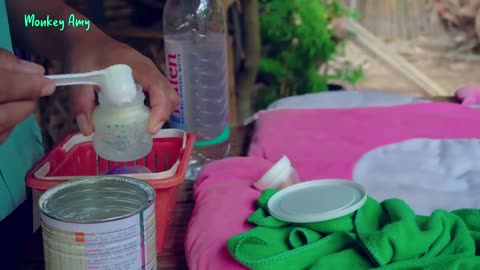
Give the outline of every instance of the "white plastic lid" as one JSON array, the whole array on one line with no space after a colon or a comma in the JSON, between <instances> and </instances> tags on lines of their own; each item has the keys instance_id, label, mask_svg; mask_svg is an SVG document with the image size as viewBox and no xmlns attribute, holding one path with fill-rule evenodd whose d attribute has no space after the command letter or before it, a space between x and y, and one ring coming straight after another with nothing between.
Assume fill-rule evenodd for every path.
<instances>
[{"instance_id":1,"label":"white plastic lid","mask_svg":"<svg viewBox=\"0 0 480 270\"><path fill-rule=\"evenodd\" d=\"M352 181L335 179L329 180L320 180L310 181L290 186L278 192L270 198L268 205L269 211L272 216L283 221L295 223L309 223L329 220L341 217L349 214L361 208L366 203L367 195L364 187L357 183Z\"/></svg>"},{"instance_id":2,"label":"white plastic lid","mask_svg":"<svg viewBox=\"0 0 480 270\"><path fill-rule=\"evenodd\" d=\"M252 185L259 190L262 190L270 188L274 188L288 178L292 169L291 164L288 158L284 155L283 157L262 176L263 177Z\"/></svg>"}]
</instances>

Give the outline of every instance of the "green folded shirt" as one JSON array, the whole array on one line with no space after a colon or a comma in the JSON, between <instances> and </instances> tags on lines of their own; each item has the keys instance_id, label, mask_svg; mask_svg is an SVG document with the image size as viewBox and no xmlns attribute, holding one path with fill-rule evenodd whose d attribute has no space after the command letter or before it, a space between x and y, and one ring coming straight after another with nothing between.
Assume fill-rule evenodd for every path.
<instances>
[{"instance_id":1,"label":"green folded shirt","mask_svg":"<svg viewBox=\"0 0 480 270\"><path fill-rule=\"evenodd\" d=\"M435 210L430 217L417 215L404 201L397 199L389 199L380 203L369 197L364 206L354 213L334 220L305 224L292 224L278 220L269 215L267 205L269 198L275 194L277 190L265 190L257 201L257 210L248 218L248 222L257 226L252 229L229 239L227 245L230 252L237 261L251 269L267 270L290 269L335 270L348 269L365 269L404 270L426 269L431 270L440 269L444 270L455 269L480 269L480 259L477 255L477 247L480 243L480 210L468 209L453 211Z\"/></svg>"}]
</instances>

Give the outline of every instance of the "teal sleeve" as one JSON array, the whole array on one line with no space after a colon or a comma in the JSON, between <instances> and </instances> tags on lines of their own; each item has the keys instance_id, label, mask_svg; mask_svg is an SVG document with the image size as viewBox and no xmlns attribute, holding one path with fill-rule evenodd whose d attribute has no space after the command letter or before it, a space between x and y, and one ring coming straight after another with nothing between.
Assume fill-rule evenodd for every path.
<instances>
[{"instance_id":1,"label":"teal sleeve","mask_svg":"<svg viewBox=\"0 0 480 270\"><path fill-rule=\"evenodd\" d=\"M11 52L13 52L9 26L5 2L4 0L0 0L0 48L6 49L7 50Z\"/></svg>"},{"instance_id":2,"label":"teal sleeve","mask_svg":"<svg viewBox=\"0 0 480 270\"><path fill-rule=\"evenodd\" d=\"M18 206L25 200L26 191L25 176L27 172L43 155L43 150L41 132L35 117L31 115L14 129L6 142L0 146L0 220L2 220L7 216ZM12 46L6 8L4 0L0 0L0 47L12 52ZM1 92L5 89L0 89Z\"/></svg>"}]
</instances>

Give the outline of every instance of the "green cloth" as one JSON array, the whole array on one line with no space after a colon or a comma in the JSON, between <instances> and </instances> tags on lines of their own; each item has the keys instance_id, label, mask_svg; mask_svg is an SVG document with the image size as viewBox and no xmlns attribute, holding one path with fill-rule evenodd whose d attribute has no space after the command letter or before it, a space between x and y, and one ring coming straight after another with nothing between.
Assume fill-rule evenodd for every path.
<instances>
[{"instance_id":1,"label":"green cloth","mask_svg":"<svg viewBox=\"0 0 480 270\"><path fill-rule=\"evenodd\" d=\"M41 132L34 116L31 115L16 127L4 144L0 145L0 220L2 220L7 216L26 199L25 174L32 167L34 163L40 159L44 153L43 150ZM6 8L4 0L0 0L0 47L12 52L12 46ZM1 92L5 89L0 89Z\"/></svg>"},{"instance_id":2,"label":"green cloth","mask_svg":"<svg viewBox=\"0 0 480 270\"><path fill-rule=\"evenodd\" d=\"M459 210L451 212L440 210L434 211L431 216L416 215L412 209L401 199L389 199L380 203L369 197L364 206L354 213L347 216L328 221L306 224L292 224L280 221L268 214L267 201L277 190L265 190L257 201L257 210L248 218L248 222L257 225L253 229L230 238L227 244L229 251L236 260L251 269L266 270L290 269L335 270L350 269L417 270L480 269L480 258L477 254L477 247L480 243L480 210L474 209Z\"/></svg>"}]
</instances>

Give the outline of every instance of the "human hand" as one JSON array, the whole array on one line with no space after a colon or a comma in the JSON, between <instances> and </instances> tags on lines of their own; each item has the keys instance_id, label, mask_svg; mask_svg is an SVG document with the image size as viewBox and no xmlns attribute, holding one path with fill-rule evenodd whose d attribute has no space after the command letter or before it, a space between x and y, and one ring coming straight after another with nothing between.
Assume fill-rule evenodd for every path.
<instances>
[{"instance_id":1,"label":"human hand","mask_svg":"<svg viewBox=\"0 0 480 270\"><path fill-rule=\"evenodd\" d=\"M0 143L4 143L16 126L34 112L36 106L36 102L39 97L50 95L55 91L55 83L44 76L45 71L43 67L34 63L21 60L6 50L0 49Z\"/></svg>"},{"instance_id":2,"label":"human hand","mask_svg":"<svg viewBox=\"0 0 480 270\"><path fill-rule=\"evenodd\" d=\"M151 110L148 126L148 133L155 134L162 127L178 104L179 99L173 88L165 77L161 74L152 61L137 51L127 45L106 37L102 41L96 40L92 42L85 41L76 45L66 58L67 62L68 72L75 73L102 69L115 64L127 64L132 68L134 80L142 86L143 90L147 92L150 98ZM95 97L94 86L88 85L76 86L74 90L70 91L72 104L80 130L86 136L90 135L94 130L92 115L95 105Z\"/></svg>"}]
</instances>

